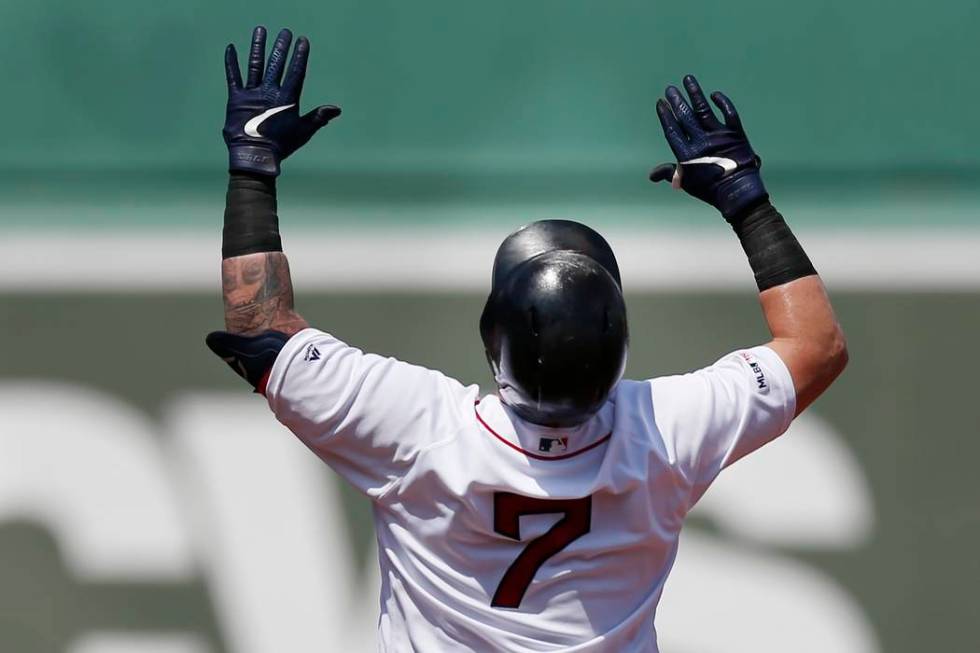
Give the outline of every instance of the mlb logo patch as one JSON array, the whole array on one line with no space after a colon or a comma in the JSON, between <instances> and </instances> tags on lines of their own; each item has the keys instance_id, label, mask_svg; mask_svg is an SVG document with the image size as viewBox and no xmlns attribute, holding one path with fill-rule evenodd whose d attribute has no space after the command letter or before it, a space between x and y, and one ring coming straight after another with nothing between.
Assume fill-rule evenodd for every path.
<instances>
[{"instance_id":1,"label":"mlb logo patch","mask_svg":"<svg viewBox=\"0 0 980 653\"><path fill-rule=\"evenodd\" d=\"M766 395L769 391L769 385L761 366L755 356L748 352L740 352L739 354L749 367L754 377L756 389L761 393Z\"/></svg>"},{"instance_id":2,"label":"mlb logo patch","mask_svg":"<svg viewBox=\"0 0 980 653\"><path fill-rule=\"evenodd\" d=\"M540 438L539 445L539 451L547 453L558 453L567 451L568 445L568 437L562 437L560 438Z\"/></svg>"},{"instance_id":3,"label":"mlb logo patch","mask_svg":"<svg viewBox=\"0 0 980 653\"><path fill-rule=\"evenodd\" d=\"M321 356L320 351L313 345L311 344L307 346L304 357L304 360L310 362L320 360Z\"/></svg>"}]
</instances>

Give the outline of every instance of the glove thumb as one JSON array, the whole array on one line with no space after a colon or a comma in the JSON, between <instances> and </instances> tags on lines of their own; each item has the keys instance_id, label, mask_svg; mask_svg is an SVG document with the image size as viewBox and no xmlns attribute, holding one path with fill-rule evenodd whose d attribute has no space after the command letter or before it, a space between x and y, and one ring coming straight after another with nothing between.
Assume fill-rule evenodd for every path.
<instances>
[{"instance_id":1,"label":"glove thumb","mask_svg":"<svg viewBox=\"0 0 980 653\"><path fill-rule=\"evenodd\" d=\"M225 361L231 369L241 376L260 393L264 394L268 375L279 353L289 339L285 333L269 330L254 336L244 336L223 331L210 332L205 341L210 350Z\"/></svg>"},{"instance_id":2,"label":"glove thumb","mask_svg":"<svg viewBox=\"0 0 980 653\"><path fill-rule=\"evenodd\" d=\"M301 118L310 125L314 131L322 127L332 120L340 115L341 111L340 107L332 105L323 105L311 110Z\"/></svg>"},{"instance_id":3,"label":"glove thumb","mask_svg":"<svg viewBox=\"0 0 980 653\"><path fill-rule=\"evenodd\" d=\"M656 166L649 174L649 179L654 182L668 181L672 182L677 168L676 164L670 163L665 163Z\"/></svg>"}]
</instances>

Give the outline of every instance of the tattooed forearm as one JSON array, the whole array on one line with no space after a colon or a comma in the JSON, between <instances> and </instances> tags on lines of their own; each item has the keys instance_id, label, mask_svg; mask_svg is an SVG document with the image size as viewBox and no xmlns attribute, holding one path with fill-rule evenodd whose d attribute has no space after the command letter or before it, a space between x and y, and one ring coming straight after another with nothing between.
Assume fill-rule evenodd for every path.
<instances>
[{"instance_id":1,"label":"tattooed forearm","mask_svg":"<svg viewBox=\"0 0 980 653\"><path fill-rule=\"evenodd\" d=\"M282 252L267 252L229 258L222 261L222 279L226 329L233 333L251 335L268 330L277 330L291 335L309 326L294 310L294 301L288 261Z\"/></svg>"}]
</instances>

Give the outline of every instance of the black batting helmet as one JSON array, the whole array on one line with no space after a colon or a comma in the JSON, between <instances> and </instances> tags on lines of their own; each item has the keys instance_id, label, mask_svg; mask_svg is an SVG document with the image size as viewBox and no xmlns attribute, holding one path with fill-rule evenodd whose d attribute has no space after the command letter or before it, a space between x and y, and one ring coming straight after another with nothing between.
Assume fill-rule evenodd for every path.
<instances>
[{"instance_id":1,"label":"black batting helmet","mask_svg":"<svg viewBox=\"0 0 980 653\"><path fill-rule=\"evenodd\" d=\"M491 291L480 321L481 336L502 400L523 418L534 423L551 426L570 426L582 423L599 410L624 371L628 346L627 320L618 266L610 246L599 234L587 226L568 220L544 220L527 225L508 236L498 249L493 266Z\"/></svg>"}]
</instances>

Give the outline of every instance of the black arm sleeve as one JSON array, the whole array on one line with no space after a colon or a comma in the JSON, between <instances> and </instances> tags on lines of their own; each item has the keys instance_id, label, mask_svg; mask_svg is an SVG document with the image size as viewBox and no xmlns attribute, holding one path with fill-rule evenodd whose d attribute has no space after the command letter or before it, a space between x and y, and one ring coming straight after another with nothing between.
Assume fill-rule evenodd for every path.
<instances>
[{"instance_id":1,"label":"black arm sleeve","mask_svg":"<svg viewBox=\"0 0 980 653\"><path fill-rule=\"evenodd\" d=\"M742 245L754 274L760 292L765 290L803 277L818 274L802 247L781 215L768 200L732 220L731 224Z\"/></svg>"},{"instance_id":2,"label":"black arm sleeve","mask_svg":"<svg viewBox=\"0 0 980 653\"><path fill-rule=\"evenodd\" d=\"M224 216L222 251L223 259L254 253L283 251L278 226L275 177L242 172L232 171L229 179Z\"/></svg>"}]
</instances>

